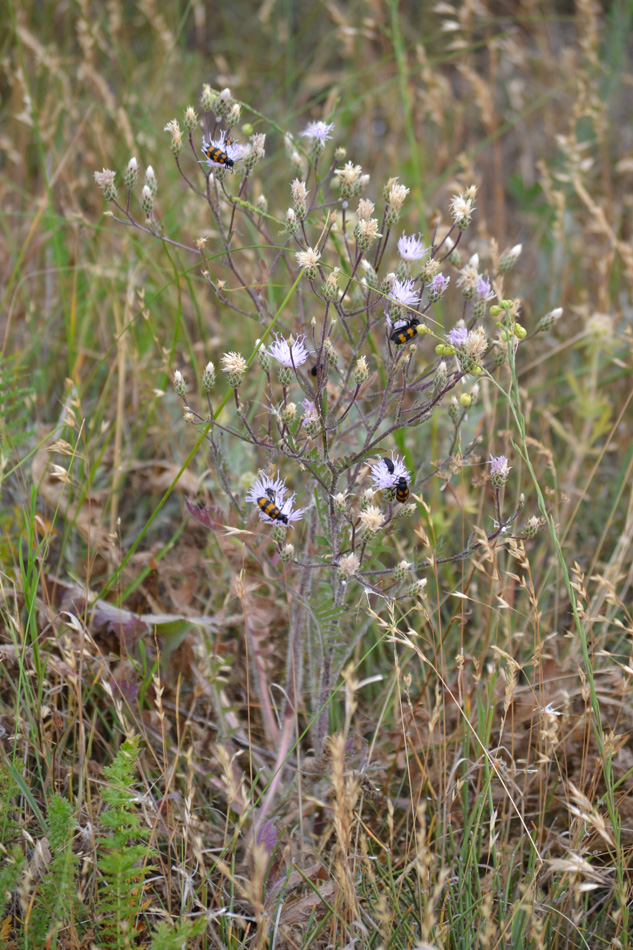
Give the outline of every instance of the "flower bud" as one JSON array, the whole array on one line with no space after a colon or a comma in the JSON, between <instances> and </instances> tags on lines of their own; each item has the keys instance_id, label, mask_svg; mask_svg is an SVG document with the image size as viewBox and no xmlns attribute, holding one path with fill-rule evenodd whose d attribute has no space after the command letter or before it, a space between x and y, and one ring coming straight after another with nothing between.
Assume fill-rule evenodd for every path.
<instances>
[{"instance_id":1,"label":"flower bud","mask_svg":"<svg viewBox=\"0 0 633 950\"><path fill-rule=\"evenodd\" d=\"M148 217L152 213L154 205L154 198L148 185L146 184L143 188L141 196L141 205L142 209Z\"/></svg>"},{"instance_id":2,"label":"flower bud","mask_svg":"<svg viewBox=\"0 0 633 950\"><path fill-rule=\"evenodd\" d=\"M183 123L187 132L192 132L196 130L198 126L198 116L193 106L188 106L184 114Z\"/></svg>"},{"instance_id":3,"label":"flower bud","mask_svg":"<svg viewBox=\"0 0 633 950\"><path fill-rule=\"evenodd\" d=\"M280 544L284 542L286 538L286 533L288 529L288 525L284 524L283 522L275 521L272 530L272 535L273 539L276 543Z\"/></svg>"},{"instance_id":4,"label":"flower bud","mask_svg":"<svg viewBox=\"0 0 633 950\"><path fill-rule=\"evenodd\" d=\"M132 157L129 162L123 177L124 184L129 190L135 187L138 181L138 164L136 158Z\"/></svg>"},{"instance_id":5,"label":"flower bud","mask_svg":"<svg viewBox=\"0 0 633 950\"><path fill-rule=\"evenodd\" d=\"M286 213L284 233L291 235L295 235L300 229L300 223L293 208L289 208Z\"/></svg>"},{"instance_id":6,"label":"flower bud","mask_svg":"<svg viewBox=\"0 0 633 950\"><path fill-rule=\"evenodd\" d=\"M297 415L297 408L295 402L290 402L280 410L280 417L283 424L288 425L292 424L295 420Z\"/></svg>"},{"instance_id":7,"label":"flower bud","mask_svg":"<svg viewBox=\"0 0 633 950\"><path fill-rule=\"evenodd\" d=\"M212 108L215 100L215 96L209 84L204 84L203 87L200 100L201 107L204 112L209 112Z\"/></svg>"},{"instance_id":8,"label":"flower bud","mask_svg":"<svg viewBox=\"0 0 633 950\"><path fill-rule=\"evenodd\" d=\"M339 514L345 514L348 508L347 500L347 494L343 492L340 492L333 496L334 510Z\"/></svg>"},{"instance_id":9,"label":"flower bud","mask_svg":"<svg viewBox=\"0 0 633 950\"><path fill-rule=\"evenodd\" d=\"M407 594L410 597L422 598L426 597L426 587L428 582L427 578L417 579L417 581L408 587Z\"/></svg>"},{"instance_id":10,"label":"flower bud","mask_svg":"<svg viewBox=\"0 0 633 950\"><path fill-rule=\"evenodd\" d=\"M265 346L261 345L257 351L257 357L262 370L267 373L270 371L272 364L272 358ZM259 338L256 342L256 346L260 344Z\"/></svg>"},{"instance_id":11,"label":"flower bud","mask_svg":"<svg viewBox=\"0 0 633 950\"><path fill-rule=\"evenodd\" d=\"M284 366L280 366L278 370L278 379L282 386L287 387L292 383L294 376L292 369Z\"/></svg>"},{"instance_id":12,"label":"flower bud","mask_svg":"<svg viewBox=\"0 0 633 950\"><path fill-rule=\"evenodd\" d=\"M512 268L515 264L522 252L522 244L517 244L508 251L505 251L501 256L499 262L499 271L504 272Z\"/></svg>"},{"instance_id":13,"label":"flower bud","mask_svg":"<svg viewBox=\"0 0 633 950\"><path fill-rule=\"evenodd\" d=\"M202 385L206 392L210 392L213 387L214 387L216 379L214 364L212 362L208 362L203 373L202 380Z\"/></svg>"},{"instance_id":14,"label":"flower bud","mask_svg":"<svg viewBox=\"0 0 633 950\"><path fill-rule=\"evenodd\" d=\"M340 271L338 267L334 267L331 271L328 272L325 282L321 287L321 291L326 300L332 301L334 300L338 300L339 294L339 275Z\"/></svg>"},{"instance_id":15,"label":"flower bud","mask_svg":"<svg viewBox=\"0 0 633 950\"><path fill-rule=\"evenodd\" d=\"M394 568L393 573L394 580L397 582L401 582L405 578L407 573L411 567L411 564L405 560L401 560L398 565Z\"/></svg>"},{"instance_id":16,"label":"flower bud","mask_svg":"<svg viewBox=\"0 0 633 950\"><path fill-rule=\"evenodd\" d=\"M353 378L355 385L361 385L368 379L369 373L366 357L362 356L356 362L353 373Z\"/></svg>"},{"instance_id":17,"label":"flower bud","mask_svg":"<svg viewBox=\"0 0 633 950\"><path fill-rule=\"evenodd\" d=\"M175 370L173 377L173 382L176 393L181 398L185 396L187 392L187 385L185 380L182 374L179 370Z\"/></svg>"},{"instance_id":18,"label":"flower bud","mask_svg":"<svg viewBox=\"0 0 633 950\"><path fill-rule=\"evenodd\" d=\"M533 538L544 529L546 523L543 517L533 516L523 525L522 532L524 538L529 539Z\"/></svg>"},{"instance_id":19,"label":"flower bud","mask_svg":"<svg viewBox=\"0 0 633 950\"><path fill-rule=\"evenodd\" d=\"M469 408L472 403L472 396L468 393L462 393L459 398L460 405L465 408Z\"/></svg>"},{"instance_id":20,"label":"flower bud","mask_svg":"<svg viewBox=\"0 0 633 950\"><path fill-rule=\"evenodd\" d=\"M559 307L552 310L540 319L537 325L537 332L542 332L548 330L555 325L555 323L559 320L563 313L563 309Z\"/></svg>"},{"instance_id":21,"label":"flower bud","mask_svg":"<svg viewBox=\"0 0 633 950\"><path fill-rule=\"evenodd\" d=\"M153 199L157 194L157 189L158 189L156 176L153 168L151 165L147 167L145 175L145 185L149 190Z\"/></svg>"},{"instance_id":22,"label":"flower bud","mask_svg":"<svg viewBox=\"0 0 633 950\"><path fill-rule=\"evenodd\" d=\"M295 546L291 543L286 543L279 551L279 556L282 563L286 563L290 562L293 558L295 553Z\"/></svg>"},{"instance_id":23,"label":"flower bud","mask_svg":"<svg viewBox=\"0 0 633 950\"><path fill-rule=\"evenodd\" d=\"M226 122L228 127L231 128L235 126L239 123L241 116L241 104L233 102L230 110L226 117Z\"/></svg>"},{"instance_id":24,"label":"flower bud","mask_svg":"<svg viewBox=\"0 0 633 950\"><path fill-rule=\"evenodd\" d=\"M218 118L221 118L229 114L233 104L231 97L230 89L226 88L215 98L213 105L213 110Z\"/></svg>"}]
</instances>

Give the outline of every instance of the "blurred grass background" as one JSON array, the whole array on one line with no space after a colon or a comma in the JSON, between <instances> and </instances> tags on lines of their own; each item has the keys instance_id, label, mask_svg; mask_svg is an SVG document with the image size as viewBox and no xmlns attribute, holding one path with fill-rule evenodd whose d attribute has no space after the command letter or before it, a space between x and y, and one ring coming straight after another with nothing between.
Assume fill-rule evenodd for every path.
<instances>
[{"instance_id":1,"label":"blurred grass background","mask_svg":"<svg viewBox=\"0 0 633 950\"><path fill-rule=\"evenodd\" d=\"M394 175L411 188L402 230L428 232L458 184L478 183L478 216L466 243L469 250L524 245L512 278L528 330L552 307L564 307L563 321L522 355L518 366L533 458L584 605L597 672L610 676L604 695L622 697L607 721L617 749L633 756L629 687L633 529L631 371L633 245L632 3L628 2L356 2L94 3L25 3L3 8L0 155L2 494L0 553L6 644L37 646L60 599L55 583L86 582L98 591L117 574L112 595L131 610L197 611L222 618L212 646L193 643L171 672L201 667L240 720L246 664L237 646L242 606L235 599L239 557L217 538L198 535L183 510L182 493L192 496L209 460L200 451L175 486L176 475L194 445L170 386L170 371L179 366L195 379L205 362L230 349L249 350L258 335L257 326L237 323L210 292L195 259L112 222L92 176L96 168L124 169L131 155L155 169L159 183L157 207L166 235L189 244L211 225L198 201L183 189L162 128L197 100L205 81L247 103L242 121L267 134L266 158L255 178L272 214L282 220L290 193L282 132L298 133L310 118L334 121L336 142L372 176L368 195L378 200L386 180ZM518 856L512 815L503 836L515 857L494 871L508 890L491 904L476 885L490 869L469 866L460 829L445 828L425 858L414 807L430 774L429 725L415 718L426 703L431 721L439 694L414 680L408 731L428 736L404 765L400 711L388 698L393 681L368 691L362 713L370 733L383 702L390 707L373 739L383 749L384 791L402 811L372 826L372 835L390 838L390 867L378 886L364 875L358 903L376 903L375 934L358 945L409 947L425 932L423 906L434 921L425 938L443 946L630 946L622 921L629 901L630 832L595 863L618 869L619 892L607 871L591 891L568 869L556 868L543 885L528 854ZM499 660L487 651L492 638L521 664L542 653L558 677L574 676L574 696L580 653L566 632L571 613L546 535L529 548L530 606L516 607L522 586L507 574L447 570L440 578L437 611L449 612L442 677L460 692L459 650L477 674L467 689L477 730L489 737L499 694ZM95 769L112 760L119 743L100 683L87 677L82 701L59 698L59 671L18 651L4 654L0 674L4 736L12 736L21 717L30 723L24 760L32 801L21 791L26 827L56 787L70 795L80 814L86 774L65 786L62 772L74 767L81 704L89 711ZM547 806L563 792L548 763L537 808L530 816L542 854L557 856L584 841L570 818L555 846L548 836ZM218 773L224 760L201 727L184 786L196 787L201 820L215 827L201 777L209 759ZM437 532L459 538L484 497L466 490L434 515ZM321 932L308 912L296 925L295 946L350 945L344 926ZM284 655L285 601L276 590L249 606L266 614L271 643ZM485 405L486 432L508 446L506 411ZM595 750L584 732L582 768L560 755L565 774L593 775ZM469 578L469 617L447 608L445 594ZM54 438L73 445L53 458L69 475L56 481L46 471L47 445ZM185 866L199 856L175 815L169 816ZM134 680L116 637L102 649L121 660L113 675L118 684ZM509 605L507 621L492 636L486 607L498 597ZM197 892L209 905L226 903L229 876ZM393 654L385 644L361 673L392 672ZM249 929L221 926L220 945L247 946ZM123 573L116 567L174 486ZM455 904L429 896L447 867ZM491 813L472 815L464 799L464 827L483 834ZM623 815L629 803L630 770L623 765L616 784ZM183 892L171 881L165 906L177 918ZM154 660L149 656L139 678L149 697ZM460 731L445 708L440 721L446 737ZM599 811L602 791L599 780L584 787ZM58 725L42 724L42 706L63 716ZM286 801L285 821L294 828L295 806ZM519 467L516 488L532 492ZM487 806L503 810L486 785ZM5 751L15 764L15 745L6 740ZM137 723L152 736L148 714ZM412 884L410 860L421 875Z\"/></svg>"}]
</instances>

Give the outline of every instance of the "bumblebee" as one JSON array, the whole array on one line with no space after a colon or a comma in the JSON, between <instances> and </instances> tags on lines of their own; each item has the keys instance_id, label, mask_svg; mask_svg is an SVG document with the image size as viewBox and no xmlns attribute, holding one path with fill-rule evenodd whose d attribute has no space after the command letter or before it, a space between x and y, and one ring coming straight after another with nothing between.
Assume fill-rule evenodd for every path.
<instances>
[{"instance_id":1,"label":"bumblebee","mask_svg":"<svg viewBox=\"0 0 633 950\"><path fill-rule=\"evenodd\" d=\"M395 329L390 335L390 340L397 345L402 345L410 341L416 335L416 328L421 322L416 318L412 318L408 323Z\"/></svg>"},{"instance_id":2,"label":"bumblebee","mask_svg":"<svg viewBox=\"0 0 633 950\"><path fill-rule=\"evenodd\" d=\"M203 149L203 154L211 161L229 168L233 168L235 163L228 155L228 153L217 147L209 145L206 149ZM226 144L231 144L228 140Z\"/></svg>"},{"instance_id":3,"label":"bumblebee","mask_svg":"<svg viewBox=\"0 0 633 950\"><path fill-rule=\"evenodd\" d=\"M393 487L396 493L396 500L401 503L405 503L409 496L409 486L406 477L402 476L394 483ZM394 473L394 464L391 458L385 457L384 456L383 461L390 475Z\"/></svg>"},{"instance_id":4,"label":"bumblebee","mask_svg":"<svg viewBox=\"0 0 633 950\"><path fill-rule=\"evenodd\" d=\"M288 519L286 515L282 513L275 503L275 496L272 488L268 488L265 495L257 499L258 506L273 521L277 520L288 525Z\"/></svg>"}]
</instances>

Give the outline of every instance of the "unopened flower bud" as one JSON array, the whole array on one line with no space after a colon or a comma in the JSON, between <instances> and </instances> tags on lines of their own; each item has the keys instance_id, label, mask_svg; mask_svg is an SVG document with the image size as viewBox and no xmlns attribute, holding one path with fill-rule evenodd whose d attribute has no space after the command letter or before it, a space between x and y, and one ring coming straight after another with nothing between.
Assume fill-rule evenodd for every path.
<instances>
[{"instance_id":1,"label":"unopened flower bud","mask_svg":"<svg viewBox=\"0 0 633 950\"><path fill-rule=\"evenodd\" d=\"M356 362L353 373L353 380L356 385L361 385L368 379L369 373L366 357L362 356Z\"/></svg>"},{"instance_id":2,"label":"unopened flower bud","mask_svg":"<svg viewBox=\"0 0 633 950\"><path fill-rule=\"evenodd\" d=\"M215 384L216 378L214 365L212 362L208 362L204 370L202 378L202 385L206 392L210 392Z\"/></svg>"},{"instance_id":3,"label":"unopened flower bud","mask_svg":"<svg viewBox=\"0 0 633 950\"><path fill-rule=\"evenodd\" d=\"M203 111L208 112L212 109L215 98L215 96L209 84L204 84L201 95L200 100L201 107Z\"/></svg>"},{"instance_id":4,"label":"unopened flower bud","mask_svg":"<svg viewBox=\"0 0 633 950\"><path fill-rule=\"evenodd\" d=\"M156 197L158 188L156 176L153 168L151 165L147 167L145 175L145 184L149 189L153 198Z\"/></svg>"},{"instance_id":5,"label":"unopened flower bud","mask_svg":"<svg viewBox=\"0 0 633 950\"><path fill-rule=\"evenodd\" d=\"M441 361L438 366L435 372L433 389L436 394L446 386L448 379L448 371L446 361Z\"/></svg>"},{"instance_id":6,"label":"unopened flower bud","mask_svg":"<svg viewBox=\"0 0 633 950\"><path fill-rule=\"evenodd\" d=\"M522 250L522 244L517 244L508 251L505 251L501 256L499 263L499 271L502 272L509 270L513 267L521 254Z\"/></svg>"},{"instance_id":7,"label":"unopened flower bud","mask_svg":"<svg viewBox=\"0 0 633 950\"><path fill-rule=\"evenodd\" d=\"M184 126L187 132L192 132L196 130L198 126L198 116L193 106L188 106L185 111L183 119Z\"/></svg>"},{"instance_id":8,"label":"unopened flower bud","mask_svg":"<svg viewBox=\"0 0 633 950\"><path fill-rule=\"evenodd\" d=\"M187 385L185 380L182 374L179 370L175 370L173 377L173 382L176 393L181 398L185 396L187 392Z\"/></svg>"},{"instance_id":9,"label":"unopened flower bud","mask_svg":"<svg viewBox=\"0 0 633 950\"><path fill-rule=\"evenodd\" d=\"M286 538L286 533L288 529L288 525L282 522L275 521L272 530L272 535L273 539L276 543L280 544L284 542Z\"/></svg>"},{"instance_id":10,"label":"unopened flower bud","mask_svg":"<svg viewBox=\"0 0 633 950\"><path fill-rule=\"evenodd\" d=\"M321 291L326 300L337 300L339 295L339 275L340 271L338 267L334 267L327 275L325 282L321 287Z\"/></svg>"},{"instance_id":11,"label":"unopened flower bud","mask_svg":"<svg viewBox=\"0 0 633 950\"><path fill-rule=\"evenodd\" d=\"M239 123L241 116L241 104L233 102L230 110L226 117L226 122L228 127L231 128L235 126Z\"/></svg>"},{"instance_id":12,"label":"unopened flower bud","mask_svg":"<svg viewBox=\"0 0 633 950\"><path fill-rule=\"evenodd\" d=\"M213 110L218 118L225 116L229 113L233 105L230 90L226 87L215 99L213 103Z\"/></svg>"},{"instance_id":13,"label":"unopened flower bud","mask_svg":"<svg viewBox=\"0 0 633 950\"><path fill-rule=\"evenodd\" d=\"M347 496L345 492L340 492L333 496L333 500L335 511L340 514L344 514L347 510L348 507L347 502Z\"/></svg>"},{"instance_id":14,"label":"unopened flower bud","mask_svg":"<svg viewBox=\"0 0 633 950\"><path fill-rule=\"evenodd\" d=\"M410 597L422 598L426 597L426 587L428 582L427 578L417 579L417 581L408 587L407 594Z\"/></svg>"},{"instance_id":15,"label":"unopened flower bud","mask_svg":"<svg viewBox=\"0 0 633 950\"><path fill-rule=\"evenodd\" d=\"M154 205L154 198L148 185L146 184L143 188L141 196L141 205L142 209L148 217L152 213Z\"/></svg>"},{"instance_id":16,"label":"unopened flower bud","mask_svg":"<svg viewBox=\"0 0 633 950\"><path fill-rule=\"evenodd\" d=\"M460 405L465 408L470 408L472 401L472 396L468 393L462 393L459 398Z\"/></svg>"},{"instance_id":17,"label":"unopened flower bud","mask_svg":"<svg viewBox=\"0 0 633 950\"><path fill-rule=\"evenodd\" d=\"M382 279L379 290L382 294L389 295L391 292L396 279L396 276L394 272L390 272Z\"/></svg>"},{"instance_id":18,"label":"unopened flower bud","mask_svg":"<svg viewBox=\"0 0 633 950\"><path fill-rule=\"evenodd\" d=\"M456 397L452 396L449 404L448 411L449 417L454 426L458 426L462 416L462 409Z\"/></svg>"},{"instance_id":19,"label":"unopened flower bud","mask_svg":"<svg viewBox=\"0 0 633 950\"><path fill-rule=\"evenodd\" d=\"M344 161L347 155L347 149L339 145L334 152L334 158L337 163Z\"/></svg>"},{"instance_id":20,"label":"unopened flower bud","mask_svg":"<svg viewBox=\"0 0 633 950\"><path fill-rule=\"evenodd\" d=\"M136 158L132 157L128 163L126 170L123 177L124 185L129 189L135 187L138 181L138 164Z\"/></svg>"},{"instance_id":21,"label":"unopened flower bud","mask_svg":"<svg viewBox=\"0 0 633 950\"><path fill-rule=\"evenodd\" d=\"M290 402L280 410L280 416L282 423L286 425L293 423L297 415L297 408L295 402Z\"/></svg>"},{"instance_id":22,"label":"unopened flower bud","mask_svg":"<svg viewBox=\"0 0 633 950\"><path fill-rule=\"evenodd\" d=\"M559 320L563 313L563 309L559 307L552 310L540 319L537 325L537 332L542 332L548 330L555 325L555 323Z\"/></svg>"},{"instance_id":23,"label":"unopened flower bud","mask_svg":"<svg viewBox=\"0 0 633 950\"><path fill-rule=\"evenodd\" d=\"M296 234L300 228L300 223L293 208L289 208L286 213L284 232L285 233L292 235Z\"/></svg>"},{"instance_id":24,"label":"unopened flower bud","mask_svg":"<svg viewBox=\"0 0 633 950\"><path fill-rule=\"evenodd\" d=\"M279 551L279 556L282 563L287 563L293 559L295 552L295 546L291 543L286 543Z\"/></svg>"},{"instance_id":25,"label":"unopened flower bud","mask_svg":"<svg viewBox=\"0 0 633 950\"><path fill-rule=\"evenodd\" d=\"M407 573L411 568L411 564L405 560L401 560L398 565L394 568L393 573L394 580L397 582L401 582L405 578Z\"/></svg>"},{"instance_id":26,"label":"unopened flower bud","mask_svg":"<svg viewBox=\"0 0 633 950\"><path fill-rule=\"evenodd\" d=\"M258 212L262 213L266 213L268 210L268 202L265 196L263 195L259 195L255 202L255 206Z\"/></svg>"},{"instance_id":27,"label":"unopened flower bud","mask_svg":"<svg viewBox=\"0 0 633 950\"><path fill-rule=\"evenodd\" d=\"M359 498L359 507L361 511L368 507L372 503L374 496L374 491L370 488L362 492Z\"/></svg>"},{"instance_id":28,"label":"unopened flower bud","mask_svg":"<svg viewBox=\"0 0 633 950\"><path fill-rule=\"evenodd\" d=\"M527 539L530 539L534 537L544 529L545 525L545 520L541 517L533 516L523 525L522 532L523 536Z\"/></svg>"}]
</instances>

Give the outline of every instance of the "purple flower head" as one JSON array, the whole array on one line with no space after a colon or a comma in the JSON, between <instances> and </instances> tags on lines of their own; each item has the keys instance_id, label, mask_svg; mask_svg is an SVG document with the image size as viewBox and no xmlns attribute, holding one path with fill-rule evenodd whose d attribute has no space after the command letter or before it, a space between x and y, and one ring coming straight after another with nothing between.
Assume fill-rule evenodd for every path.
<instances>
[{"instance_id":1,"label":"purple flower head","mask_svg":"<svg viewBox=\"0 0 633 950\"><path fill-rule=\"evenodd\" d=\"M413 307L418 304L420 297L419 291L414 290L415 281L413 279L403 280L396 279L389 294L389 298L393 301L406 307Z\"/></svg>"},{"instance_id":2,"label":"purple flower head","mask_svg":"<svg viewBox=\"0 0 633 950\"><path fill-rule=\"evenodd\" d=\"M279 477L275 479L260 471L259 475L245 496L245 500L258 508L260 520L270 524L276 521L284 521L278 517L272 518L264 512L260 504L261 498L266 498L275 505L288 524L300 520L307 508L293 510L294 493L284 500L288 489L283 480Z\"/></svg>"},{"instance_id":3,"label":"purple flower head","mask_svg":"<svg viewBox=\"0 0 633 950\"><path fill-rule=\"evenodd\" d=\"M477 279L476 290L477 297L481 300L488 300L495 294L491 294L491 287L490 280L479 275Z\"/></svg>"},{"instance_id":4,"label":"purple flower head","mask_svg":"<svg viewBox=\"0 0 633 950\"><path fill-rule=\"evenodd\" d=\"M332 138L332 132L334 128L334 123L326 123L322 121L311 121L300 134L301 137L306 137L312 140L318 140L321 146L324 147L326 140Z\"/></svg>"},{"instance_id":5,"label":"purple flower head","mask_svg":"<svg viewBox=\"0 0 633 950\"><path fill-rule=\"evenodd\" d=\"M294 339L294 343L290 344L277 333L274 341L268 348L267 353L285 367L290 368L296 368L305 363L308 358L308 351L304 344L305 336L300 336Z\"/></svg>"},{"instance_id":6,"label":"purple flower head","mask_svg":"<svg viewBox=\"0 0 633 950\"><path fill-rule=\"evenodd\" d=\"M415 261L419 260L427 253L430 248L423 246L421 234L408 236L404 232L398 242L398 250L400 255L404 261Z\"/></svg>"},{"instance_id":7,"label":"purple flower head","mask_svg":"<svg viewBox=\"0 0 633 950\"><path fill-rule=\"evenodd\" d=\"M441 273L437 273L433 278L429 286L431 292L437 295L443 294L447 287L451 277L447 278Z\"/></svg>"},{"instance_id":8,"label":"purple flower head","mask_svg":"<svg viewBox=\"0 0 633 950\"><path fill-rule=\"evenodd\" d=\"M468 329L464 326L459 326L452 329L446 336L449 343L453 346L458 349L466 345L468 338Z\"/></svg>"},{"instance_id":9,"label":"purple flower head","mask_svg":"<svg viewBox=\"0 0 633 950\"><path fill-rule=\"evenodd\" d=\"M509 466L507 457L503 455L496 457L491 455L490 458L489 463L491 467L491 475L506 479L511 467Z\"/></svg>"},{"instance_id":10,"label":"purple flower head","mask_svg":"<svg viewBox=\"0 0 633 950\"><path fill-rule=\"evenodd\" d=\"M392 450L391 459L382 458L377 462L373 464L369 463L372 472L371 476L375 490L383 490L393 488L401 478L410 479L410 475L404 463L404 459L396 455Z\"/></svg>"},{"instance_id":11,"label":"purple flower head","mask_svg":"<svg viewBox=\"0 0 633 950\"><path fill-rule=\"evenodd\" d=\"M236 162L244 158L246 151L245 146L234 142L227 142L226 138L227 134L226 130L222 130L217 138L210 140L203 136L202 143L202 149L206 159L199 164L205 164L210 168L227 168L226 163L215 161L209 156L213 149L218 149L228 157L232 162Z\"/></svg>"}]
</instances>

